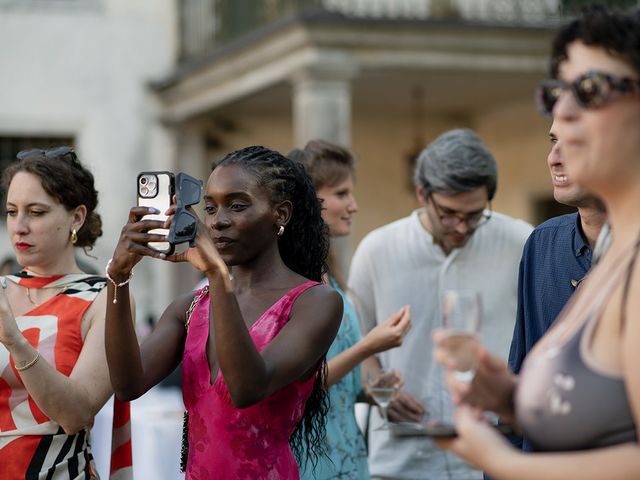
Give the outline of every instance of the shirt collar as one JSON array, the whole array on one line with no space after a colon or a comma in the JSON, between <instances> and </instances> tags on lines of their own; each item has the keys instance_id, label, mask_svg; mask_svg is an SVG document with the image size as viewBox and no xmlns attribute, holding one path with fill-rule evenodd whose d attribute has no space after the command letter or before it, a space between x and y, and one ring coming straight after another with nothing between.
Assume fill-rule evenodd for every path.
<instances>
[{"instance_id":1,"label":"shirt collar","mask_svg":"<svg viewBox=\"0 0 640 480\"><path fill-rule=\"evenodd\" d=\"M576 257L578 257L584 254L591 255L591 249L588 243L584 237L581 226L581 218L579 214L577 214L573 231L573 250Z\"/></svg>"}]
</instances>

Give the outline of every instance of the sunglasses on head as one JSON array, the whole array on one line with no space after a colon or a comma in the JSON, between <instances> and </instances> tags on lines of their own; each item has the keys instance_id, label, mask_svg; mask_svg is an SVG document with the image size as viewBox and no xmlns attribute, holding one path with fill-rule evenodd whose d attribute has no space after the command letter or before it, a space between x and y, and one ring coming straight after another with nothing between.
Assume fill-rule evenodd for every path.
<instances>
[{"instance_id":1,"label":"sunglasses on head","mask_svg":"<svg viewBox=\"0 0 640 480\"><path fill-rule=\"evenodd\" d=\"M593 70L582 75L572 82L568 82L558 79L545 79L536 90L536 102L541 113L545 115L550 116L557 101L564 90L570 90L579 106L586 109L594 109L603 105L611 99L615 92L623 94L640 93L640 80L624 77L620 78L600 71Z\"/></svg>"},{"instance_id":2,"label":"sunglasses on head","mask_svg":"<svg viewBox=\"0 0 640 480\"><path fill-rule=\"evenodd\" d=\"M185 173L181 172L176 175L176 198L177 208L173 218L168 237L168 241L172 244L180 244L188 241L191 247L195 246L195 238L197 231L198 218L194 214L187 210L188 206L195 205L200 202L203 182Z\"/></svg>"},{"instance_id":3,"label":"sunglasses on head","mask_svg":"<svg viewBox=\"0 0 640 480\"><path fill-rule=\"evenodd\" d=\"M17 153L16 158L20 160L33 157L37 157L54 158L66 155L71 154L75 157L75 152L73 148L68 146L62 146L46 149L32 148L34 149L23 150Z\"/></svg>"}]
</instances>

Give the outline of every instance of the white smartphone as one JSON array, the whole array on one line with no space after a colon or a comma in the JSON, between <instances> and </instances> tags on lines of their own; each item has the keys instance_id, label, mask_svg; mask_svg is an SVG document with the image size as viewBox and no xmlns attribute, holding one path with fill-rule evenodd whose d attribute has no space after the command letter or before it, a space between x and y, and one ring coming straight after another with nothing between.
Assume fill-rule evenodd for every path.
<instances>
[{"instance_id":1,"label":"white smartphone","mask_svg":"<svg viewBox=\"0 0 640 480\"><path fill-rule=\"evenodd\" d=\"M137 206L155 207L160 213L144 215L143 219L159 220L164 221L168 218L165 212L170 206L175 190L175 179L173 173L166 171L150 171L139 173L137 177ZM173 253L174 246L168 242L149 242L148 246L156 251L168 254ZM167 236L169 229L153 229L148 232Z\"/></svg>"}]
</instances>

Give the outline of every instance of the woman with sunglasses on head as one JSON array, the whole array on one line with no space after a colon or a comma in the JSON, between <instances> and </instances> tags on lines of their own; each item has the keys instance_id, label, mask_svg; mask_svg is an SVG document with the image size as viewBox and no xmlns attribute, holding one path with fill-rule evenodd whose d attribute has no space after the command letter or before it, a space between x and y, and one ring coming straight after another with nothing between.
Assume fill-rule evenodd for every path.
<instances>
[{"instance_id":1,"label":"woman with sunglasses on head","mask_svg":"<svg viewBox=\"0 0 640 480\"><path fill-rule=\"evenodd\" d=\"M3 174L2 183L6 198L7 228L17 261L24 267L20 273L3 277L0 299L0 359L0 462L3 479L45 478L50 479L79 479L98 478L88 440L88 434L94 417L112 393L104 352L105 278L84 274L75 261L76 246L90 250L102 233L100 217L96 211L98 198L92 174L82 166L71 147L60 147L48 150L31 150L19 152L17 161L7 167Z\"/></svg>"},{"instance_id":2,"label":"woman with sunglasses on head","mask_svg":"<svg viewBox=\"0 0 640 480\"><path fill-rule=\"evenodd\" d=\"M558 319L525 360L519 379L511 376L502 362L485 352L480 353L476 377L470 385L462 385L450 376L450 385L461 404L457 417L458 438L439 442L497 479L537 480L574 478L618 480L637 479L640 471L640 446L637 441L640 413L640 351L637 347L640 334L640 209L640 14L613 13L601 7L591 7L580 17L561 29L553 45L551 74L555 79L543 83L539 94L544 111L552 115L559 137L563 139L563 153L568 177L605 201L613 236L609 249L582 284ZM526 455L515 451L494 431L478 419L478 410L489 406L517 424L531 441L537 453ZM447 366L451 360L441 343L436 356Z\"/></svg>"},{"instance_id":3,"label":"woman with sunglasses on head","mask_svg":"<svg viewBox=\"0 0 640 480\"><path fill-rule=\"evenodd\" d=\"M379 352L400 346L405 335L410 326L410 313L408 305L373 329L361 339L360 326L354 309L345 293L346 289L334 252L329 252L329 270L324 280L341 293L344 304L344 312L339 331L327 354L328 366L327 385L329 389L330 406L327 418L327 433L324 441L327 448L327 456L321 458L315 469L310 462L301 467L302 478L317 480L336 478L363 480L369 478L367 451L362 434L356 422L354 408L357 399L362 393L362 380L359 364L366 358ZM304 164L312 180L322 204L322 216L329 229L329 234L332 238L350 235L352 218L358 209L353 190L355 167L354 158L348 150L323 140L312 140L301 150L292 150L289 157Z\"/></svg>"},{"instance_id":4,"label":"woman with sunglasses on head","mask_svg":"<svg viewBox=\"0 0 640 480\"><path fill-rule=\"evenodd\" d=\"M230 153L215 166L205 187L205 222L198 224L194 247L168 257L149 248L146 242L163 241L165 237L147 232L164 224L140 219L151 210L134 206L106 272L112 280L108 292L117 302L108 301L106 343L110 375L117 397L134 400L170 373L183 360L183 394L188 415L188 454L186 468L187 479L298 479L297 460L306 441L310 452L316 455L322 447L326 411L324 357L338 329L342 312L341 296L331 288L320 284L329 245L315 190L303 167L271 149L255 146ZM177 299L166 309L154 330L139 348L130 316L126 284L135 265L145 256L188 263L208 277L208 287Z\"/></svg>"}]
</instances>

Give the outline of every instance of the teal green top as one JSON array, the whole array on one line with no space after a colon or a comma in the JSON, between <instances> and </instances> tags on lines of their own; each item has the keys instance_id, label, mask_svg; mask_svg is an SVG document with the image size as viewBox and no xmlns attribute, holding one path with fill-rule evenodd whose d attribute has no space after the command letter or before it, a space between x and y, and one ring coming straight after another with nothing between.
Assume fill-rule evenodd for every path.
<instances>
[{"instance_id":1,"label":"teal green top","mask_svg":"<svg viewBox=\"0 0 640 480\"><path fill-rule=\"evenodd\" d=\"M354 408L357 397L362 388L360 366L357 366L328 390L329 395L330 407L327 418L325 444L328 456L321 456L314 471L311 462L307 461L304 467L300 468L300 480L349 479L358 480L365 480L370 478L367 461L367 453L363 436L356 423ZM327 361L355 345L361 339L360 326L354 309L344 292L333 278L330 278L331 285L342 295L344 306L342 322L336 337L327 354Z\"/></svg>"}]
</instances>

